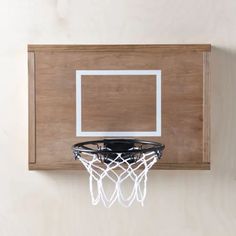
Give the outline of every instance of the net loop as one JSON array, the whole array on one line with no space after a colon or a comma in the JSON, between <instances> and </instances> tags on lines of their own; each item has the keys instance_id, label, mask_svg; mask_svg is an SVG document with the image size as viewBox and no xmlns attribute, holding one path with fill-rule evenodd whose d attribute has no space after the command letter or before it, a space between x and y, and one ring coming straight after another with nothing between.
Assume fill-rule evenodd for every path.
<instances>
[{"instance_id":1,"label":"net loop","mask_svg":"<svg viewBox=\"0 0 236 236\"><path fill-rule=\"evenodd\" d=\"M139 159L134 163L129 163L129 159L123 159L123 161L116 162L116 160L111 159L109 163L101 163L97 155L98 154L91 154L87 153L83 155L78 155L77 157L82 163L90 175L89 179L90 191L91 196L93 205L97 205L100 201L107 207L111 207L117 200L122 206L129 207L135 200L143 205L146 194L146 189L147 175L150 168L156 163L159 158L155 152L146 154L142 153ZM128 197L125 197L122 191L122 185L128 177L133 183L132 191L131 191ZM104 188L107 180L110 180L114 186L114 190L110 196L108 197ZM117 153L118 158L122 160L121 153ZM85 157L89 155L89 159Z\"/></svg>"},{"instance_id":2,"label":"net loop","mask_svg":"<svg viewBox=\"0 0 236 236\"><path fill-rule=\"evenodd\" d=\"M93 205L97 205L100 201L107 207L111 207L117 200L122 206L129 207L135 200L143 206L146 195L147 177L148 172L152 167L162 156L162 152L164 148L164 145L158 143L135 140L121 140L109 140L87 142L74 145L73 148L74 157L80 161L89 173L89 187ZM91 144L96 145L96 150L86 147L87 144ZM130 183L128 186L130 189L127 195L126 191L126 182ZM96 144L101 142L103 146ZM144 145L148 145L146 149ZM119 150L122 146L123 150ZM112 190L108 191L110 187Z\"/></svg>"}]
</instances>

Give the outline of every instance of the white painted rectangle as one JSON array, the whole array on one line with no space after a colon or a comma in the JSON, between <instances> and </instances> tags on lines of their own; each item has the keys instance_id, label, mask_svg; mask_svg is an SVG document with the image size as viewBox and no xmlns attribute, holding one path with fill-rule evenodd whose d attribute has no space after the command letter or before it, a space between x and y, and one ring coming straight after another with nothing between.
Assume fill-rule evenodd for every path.
<instances>
[{"instance_id":1,"label":"white painted rectangle","mask_svg":"<svg viewBox=\"0 0 236 236\"><path fill-rule=\"evenodd\" d=\"M142 137L161 136L161 70L76 70L76 136L81 137L137 137ZM82 131L82 98L81 83L81 79L83 75L108 75L106 76L113 75L156 75L156 131L138 132L114 132L110 131L98 132L92 132Z\"/></svg>"}]
</instances>

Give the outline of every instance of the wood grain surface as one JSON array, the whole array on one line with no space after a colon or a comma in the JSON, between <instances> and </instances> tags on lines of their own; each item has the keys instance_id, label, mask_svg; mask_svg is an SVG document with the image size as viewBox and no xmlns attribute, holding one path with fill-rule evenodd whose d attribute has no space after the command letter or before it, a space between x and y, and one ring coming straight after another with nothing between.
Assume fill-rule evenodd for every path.
<instances>
[{"instance_id":1,"label":"wood grain surface","mask_svg":"<svg viewBox=\"0 0 236 236\"><path fill-rule=\"evenodd\" d=\"M28 87L29 87L28 91L29 101L29 133L28 137L29 153L29 163L35 163L36 161L36 135L35 131L36 127L35 121L36 117L35 108L36 108L35 103L35 56L34 52L29 52L28 55L28 70L29 82Z\"/></svg>"},{"instance_id":2,"label":"wood grain surface","mask_svg":"<svg viewBox=\"0 0 236 236\"><path fill-rule=\"evenodd\" d=\"M119 131L134 131L138 132L143 131L156 131L156 79L154 75L150 75L142 76L138 75L120 76L115 75L111 76L82 76L82 131L100 131L104 132Z\"/></svg>"},{"instance_id":3,"label":"wood grain surface","mask_svg":"<svg viewBox=\"0 0 236 236\"><path fill-rule=\"evenodd\" d=\"M211 109L210 102L211 90L210 71L209 64L210 56L209 52L204 52L203 55L203 102L204 100L203 113L204 120L203 127L203 150L204 148L203 161L206 162L210 162L210 133L211 129L210 118Z\"/></svg>"},{"instance_id":4,"label":"wood grain surface","mask_svg":"<svg viewBox=\"0 0 236 236\"><path fill-rule=\"evenodd\" d=\"M32 52L41 51L50 51L48 52L55 51L73 51L90 52L88 51L95 52L93 51L100 52L140 52L144 53L145 52L149 53L173 51L178 52L187 52L185 51L192 52L204 52L211 51L211 45L209 44L163 44L155 45L157 44L128 45L124 45L126 44L120 45L85 45L87 44L81 45L43 45L31 44L33 45L28 45L28 51L34 51Z\"/></svg>"},{"instance_id":5,"label":"wood grain surface","mask_svg":"<svg viewBox=\"0 0 236 236\"><path fill-rule=\"evenodd\" d=\"M71 146L75 143L95 139L91 137L87 138L76 137L76 123L75 74L76 70L162 70L162 137L139 137L143 139L157 141L166 145L163 158L155 168L172 169L209 169L209 115L208 82L208 60L204 51L209 51L210 45L170 46L153 45L145 47L145 45L123 46L96 46L29 46L30 53L35 50L35 66L36 86L35 90L36 106L29 112L36 112L36 145L28 148L36 148L36 164L30 164L30 169L81 169L80 164L76 163L72 157ZM93 123L90 119L86 128L90 128ZM148 128L154 128L151 121Z\"/></svg>"}]
</instances>

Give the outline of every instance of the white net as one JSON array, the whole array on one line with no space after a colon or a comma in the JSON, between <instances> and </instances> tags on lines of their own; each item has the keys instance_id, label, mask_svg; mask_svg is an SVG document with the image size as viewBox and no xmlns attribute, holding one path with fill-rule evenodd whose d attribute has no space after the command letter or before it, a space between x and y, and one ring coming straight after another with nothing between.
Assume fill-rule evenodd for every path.
<instances>
[{"instance_id":1,"label":"white net","mask_svg":"<svg viewBox=\"0 0 236 236\"><path fill-rule=\"evenodd\" d=\"M135 162L133 162L133 156L127 157L123 157L122 153L115 153L116 157L111 159L107 162L102 163L97 154L88 153L84 153L83 156L79 155L77 157L82 163L89 173L90 175L89 179L90 191L93 205L97 205L100 201L107 207L111 207L117 200L122 206L129 207L135 200L143 205L146 196L146 192L147 174L149 170L157 161L161 157L158 153L153 151L148 153L141 153ZM130 189L126 194L127 181Z\"/></svg>"}]
</instances>

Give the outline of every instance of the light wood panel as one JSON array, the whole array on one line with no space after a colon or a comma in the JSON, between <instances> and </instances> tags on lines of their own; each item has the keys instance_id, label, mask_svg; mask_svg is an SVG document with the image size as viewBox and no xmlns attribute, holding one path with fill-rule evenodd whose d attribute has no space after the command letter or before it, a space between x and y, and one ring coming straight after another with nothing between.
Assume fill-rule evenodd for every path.
<instances>
[{"instance_id":1,"label":"light wood panel","mask_svg":"<svg viewBox=\"0 0 236 236\"><path fill-rule=\"evenodd\" d=\"M104 132L111 131L156 131L156 79L154 75L138 76L133 75L125 76L111 76L82 76L82 131L100 131Z\"/></svg>"},{"instance_id":2,"label":"light wood panel","mask_svg":"<svg viewBox=\"0 0 236 236\"><path fill-rule=\"evenodd\" d=\"M28 152L29 158L29 163L35 163L36 161L36 151L35 153L36 145L36 138L35 129L36 129L35 125L35 120L36 116L35 111L35 57L34 52L29 52L28 55L28 65L29 85L29 91L28 95L29 103L29 127L28 125L29 131L28 136L29 154Z\"/></svg>"},{"instance_id":3,"label":"light wood panel","mask_svg":"<svg viewBox=\"0 0 236 236\"><path fill-rule=\"evenodd\" d=\"M208 60L202 50L209 51L209 45L197 46L199 45L181 46L153 45L145 47L145 45L117 46L83 46L30 46L29 51L35 50L36 69L36 86L35 90L36 102L35 112L36 118L36 164L30 164L30 169L81 169L80 163L72 160L71 147L76 142L95 139L91 138L76 137L75 94L75 71L79 69L84 70L155 70L160 69L162 73L162 137L139 138L165 143L166 147L163 158L155 168L166 169L204 169L209 168L209 101L208 97L209 87ZM30 112L34 112L32 108Z\"/></svg>"},{"instance_id":4,"label":"light wood panel","mask_svg":"<svg viewBox=\"0 0 236 236\"><path fill-rule=\"evenodd\" d=\"M182 52L190 51L195 52L207 52L211 51L211 45L209 44L162 44L158 45L154 44L154 45L150 44L146 45L145 44L141 45L90 45L41 45L34 44L36 45L28 45L28 51L36 52L43 51L55 52L62 51L75 51L88 52L92 52L96 51L97 52L142 52L142 53L146 52L148 53L161 52L161 51L165 52L169 51Z\"/></svg>"},{"instance_id":5,"label":"light wood panel","mask_svg":"<svg viewBox=\"0 0 236 236\"><path fill-rule=\"evenodd\" d=\"M210 120L210 112L211 108L210 104L211 88L210 74L209 61L210 56L209 52L204 52L203 55L203 99L204 103L203 110L203 115L204 119L203 126L203 146L204 150L203 161L206 162L210 162L210 127L211 129Z\"/></svg>"},{"instance_id":6,"label":"light wood panel","mask_svg":"<svg viewBox=\"0 0 236 236\"><path fill-rule=\"evenodd\" d=\"M48 162L33 164L29 163L29 169L32 170L80 170L84 170L84 168L78 161L70 162L66 161L66 162L59 161L58 163L57 161L53 163L52 162ZM152 169L155 170L209 170L210 167L208 162L194 163L189 162L183 163L185 162L181 163L158 163L154 165Z\"/></svg>"}]
</instances>

